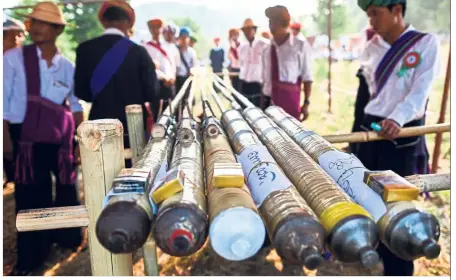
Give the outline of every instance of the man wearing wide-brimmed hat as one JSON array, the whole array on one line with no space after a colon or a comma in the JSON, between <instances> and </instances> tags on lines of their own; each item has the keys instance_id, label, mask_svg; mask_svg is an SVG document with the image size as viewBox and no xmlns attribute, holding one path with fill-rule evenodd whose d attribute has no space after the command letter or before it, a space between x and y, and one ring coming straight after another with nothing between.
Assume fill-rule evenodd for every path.
<instances>
[{"instance_id":1,"label":"man wearing wide-brimmed hat","mask_svg":"<svg viewBox=\"0 0 456 280\"><path fill-rule=\"evenodd\" d=\"M308 117L309 97L310 99L312 80L311 63L311 51L308 44L305 40L292 36L289 31L290 15L287 8L283 6L276 6L266 9L265 13L269 20L270 31L273 37L270 45L265 51L263 57L263 78L265 82L263 88L265 95L270 96L272 102L276 105L281 107L291 115L300 120L304 120ZM301 107L301 92L302 84L304 84L304 91L305 99Z\"/></svg>"},{"instance_id":2,"label":"man wearing wide-brimmed hat","mask_svg":"<svg viewBox=\"0 0 456 280\"><path fill-rule=\"evenodd\" d=\"M402 176L425 173L429 172L427 164L429 155L427 151L424 136L401 138L396 138L403 127L421 126L425 124L426 109L432 85L439 72L440 66L440 60L439 41L435 35L423 33L418 31L404 20L407 4L407 0L358 0L358 5L366 13L375 35L366 43L364 53L360 56L361 74L367 85L359 89L365 91L361 94L369 96L360 128L364 130L372 130L371 123L378 123L382 129L377 133L389 140L364 143L360 143L357 156L366 167L371 170L391 170ZM414 268L413 261L406 261L396 256L384 244L379 244L378 251L383 260L384 266L384 272L386 276L412 276Z\"/></svg>"},{"instance_id":3,"label":"man wearing wide-brimmed hat","mask_svg":"<svg viewBox=\"0 0 456 280\"><path fill-rule=\"evenodd\" d=\"M152 106L158 91L158 85L155 66L145 48L136 44L127 37L129 31L135 23L135 13L132 7L125 1L107 1L102 4L98 13L98 17L105 30L100 36L87 41L80 44L76 51L75 94L84 101L93 103L89 114L89 120L108 118L118 118L122 123L125 131L124 138L124 148L130 148L125 110L125 106L135 104L143 105L145 130L147 125L148 111L145 105L148 101ZM126 167L131 166L131 160L126 160Z\"/></svg>"},{"instance_id":4,"label":"man wearing wide-brimmed hat","mask_svg":"<svg viewBox=\"0 0 456 280\"><path fill-rule=\"evenodd\" d=\"M239 73L240 84L239 88L241 93L257 106L264 106L266 97L263 95L262 86L263 81L262 76L262 64L261 59L264 49L268 46L268 42L262 38L257 38L256 36L257 26L251 18L246 18L241 28L246 39L238 48L239 59L240 63L240 75Z\"/></svg>"},{"instance_id":5,"label":"man wearing wide-brimmed hat","mask_svg":"<svg viewBox=\"0 0 456 280\"><path fill-rule=\"evenodd\" d=\"M10 49L16 48L21 46L25 38L25 27L23 23L15 19L10 18L6 20L3 24L3 53L4 53Z\"/></svg>"},{"instance_id":6,"label":"man wearing wide-brimmed hat","mask_svg":"<svg viewBox=\"0 0 456 280\"><path fill-rule=\"evenodd\" d=\"M3 87L4 156L16 156L15 193L16 211L27 209L79 205L75 184L76 179L74 149L73 145L75 128L82 120L82 108L78 100L73 94L73 81L74 67L59 51L56 45L56 39L63 31L67 23L60 8L52 2L41 2L36 5L24 24L34 44L9 50L4 56ZM55 241L62 247L75 250L82 242L81 228L63 230L22 232L18 233L17 246L18 257L16 266L11 275L26 275L43 264L49 253L52 245ZM56 197L53 202L51 172L56 176Z\"/></svg>"},{"instance_id":7,"label":"man wearing wide-brimmed hat","mask_svg":"<svg viewBox=\"0 0 456 280\"><path fill-rule=\"evenodd\" d=\"M160 36L162 32L163 22L160 18L155 18L148 21L147 24L153 39L143 44L150 56L156 67L159 84L159 90L153 103L151 108L153 113L154 119L157 119L159 111L160 100L164 100L163 107L164 109L168 104L168 100L173 97L173 88L176 78L171 55L164 48L160 39Z\"/></svg>"}]
</instances>

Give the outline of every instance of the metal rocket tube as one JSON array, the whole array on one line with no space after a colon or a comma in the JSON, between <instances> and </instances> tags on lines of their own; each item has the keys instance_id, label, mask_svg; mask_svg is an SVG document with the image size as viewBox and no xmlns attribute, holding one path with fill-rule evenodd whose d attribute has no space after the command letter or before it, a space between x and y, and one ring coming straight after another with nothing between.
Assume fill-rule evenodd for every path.
<instances>
[{"instance_id":1,"label":"metal rocket tube","mask_svg":"<svg viewBox=\"0 0 456 280\"><path fill-rule=\"evenodd\" d=\"M247 108L243 114L247 121L289 177L305 200L320 219L328 234L328 243L331 251L341 262L360 262L364 266L370 268L376 265L379 260L379 256L375 250L378 240L376 225L366 210L352 201L316 163L281 129L258 108Z\"/></svg>"},{"instance_id":2,"label":"metal rocket tube","mask_svg":"<svg viewBox=\"0 0 456 280\"><path fill-rule=\"evenodd\" d=\"M436 258L440 252L440 247L437 243L440 233L438 220L434 216L419 210L412 202L405 202L385 203L382 198L364 183L363 179L365 171L369 171L355 156L339 151L323 138L310 130L305 129L302 124L279 107L271 106L266 110L266 114L289 136L327 172L349 196L366 209L374 218L379 228L381 241L397 256L407 260L412 260L424 256L428 258Z\"/></svg>"},{"instance_id":3,"label":"metal rocket tube","mask_svg":"<svg viewBox=\"0 0 456 280\"><path fill-rule=\"evenodd\" d=\"M207 217L202 158L201 135L200 126L193 118L190 107L192 103L193 94L192 90L183 111L183 117L178 126L177 133L177 140L175 144L170 169L179 168L185 175L185 179L182 191L167 198L160 204L156 220L153 231L157 244L165 253L175 256L187 256L192 254L199 250L204 243L206 239L208 223Z\"/></svg>"},{"instance_id":4,"label":"metal rocket tube","mask_svg":"<svg viewBox=\"0 0 456 280\"><path fill-rule=\"evenodd\" d=\"M241 115L239 111L233 109L223 112L222 123L226 131L233 149L243 169L252 197L262 216L272 243L281 257L290 262L303 265L310 269L316 269L322 262L321 252L324 245L325 231L313 212L297 191L295 187L288 179Z\"/></svg>"}]
</instances>

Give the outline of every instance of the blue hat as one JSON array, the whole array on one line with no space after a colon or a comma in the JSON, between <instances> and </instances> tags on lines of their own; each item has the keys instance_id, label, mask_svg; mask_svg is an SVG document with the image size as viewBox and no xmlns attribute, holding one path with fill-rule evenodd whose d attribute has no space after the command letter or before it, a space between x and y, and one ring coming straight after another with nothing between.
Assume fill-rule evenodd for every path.
<instances>
[{"instance_id":1,"label":"blue hat","mask_svg":"<svg viewBox=\"0 0 456 280\"><path fill-rule=\"evenodd\" d=\"M11 18L3 22L3 29L4 31L11 30L21 31L25 31L25 27L23 23L15 19Z\"/></svg>"},{"instance_id":2,"label":"blue hat","mask_svg":"<svg viewBox=\"0 0 456 280\"><path fill-rule=\"evenodd\" d=\"M369 6L372 5L381 6L385 6L399 4L406 4L406 0L358 0L358 6L365 11L366 11Z\"/></svg>"},{"instance_id":3,"label":"blue hat","mask_svg":"<svg viewBox=\"0 0 456 280\"><path fill-rule=\"evenodd\" d=\"M179 33L179 37L182 36L186 35L189 36L190 36L191 32L191 29L189 27L185 26L183 27L181 27Z\"/></svg>"}]
</instances>

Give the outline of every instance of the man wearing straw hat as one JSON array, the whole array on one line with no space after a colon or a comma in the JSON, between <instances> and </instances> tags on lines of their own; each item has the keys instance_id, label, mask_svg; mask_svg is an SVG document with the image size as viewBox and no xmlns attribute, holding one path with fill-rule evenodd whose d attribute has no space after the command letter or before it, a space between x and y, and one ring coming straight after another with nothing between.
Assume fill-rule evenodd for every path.
<instances>
[{"instance_id":1,"label":"man wearing straw hat","mask_svg":"<svg viewBox=\"0 0 456 280\"><path fill-rule=\"evenodd\" d=\"M285 6L276 6L266 9L265 13L269 20L269 25L273 38L270 45L265 51L263 57L263 65L264 93L271 97L271 101L276 105L281 107L288 113L300 121L306 120L309 114L308 110L312 84L311 55L309 45L307 42L297 37L292 36L289 31L290 14ZM305 97L301 106L301 84L304 84L304 93Z\"/></svg>"},{"instance_id":2,"label":"man wearing straw hat","mask_svg":"<svg viewBox=\"0 0 456 280\"><path fill-rule=\"evenodd\" d=\"M118 118L122 123L125 131L124 138L125 148L130 148L126 118L125 106L135 104L143 105L145 131L147 126L148 111L145 104L149 103L153 105L158 91L158 85L155 66L145 48L136 44L127 38L127 34L134 24L135 20L135 13L131 6L125 1L107 1L102 4L98 13L98 17L105 30L102 35L82 43L78 47L76 51L75 94L84 101L93 103L89 114L89 120L108 118ZM131 160L126 160L126 167L131 166Z\"/></svg>"},{"instance_id":3,"label":"man wearing straw hat","mask_svg":"<svg viewBox=\"0 0 456 280\"><path fill-rule=\"evenodd\" d=\"M23 23L15 19L10 18L6 20L3 24L3 53L4 53L9 50L15 48L20 47L25 39L25 27Z\"/></svg>"},{"instance_id":4,"label":"man wearing straw hat","mask_svg":"<svg viewBox=\"0 0 456 280\"><path fill-rule=\"evenodd\" d=\"M239 76L240 82L240 92L251 101L254 105L261 107L267 97L263 96L262 85L263 81L262 76L262 63L261 59L264 50L268 46L268 42L262 38L256 38L257 25L248 17L244 22L241 29L243 32L247 42L241 44L238 49L240 65L240 72Z\"/></svg>"},{"instance_id":5,"label":"man wearing straw hat","mask_svg":"<svg viewBox=\"0 0 456 280\"><path fill-rule=\"evenodd\" d=\"M15 190L16 210L80 205L75 185L76 177L73 144L75 129L82 121L82 108L78 100L73 94L73 82L74 66L61 54L56 46L57 37L61 34L67 24L59 7L51 2L41 2L36 5L26 21L26 27L34 44L10 50L4 54L3 114L4 130L4 155L16 154ZM49 231L19 232L17 240L17 265L10 275L26 275L44 263L54 242L65 248L76 250L82 240L81 229L77 228ZM56 187L56 197L53 202L51 172L55 175Z\"/></svg>"},{"instance_id":6,"label":"man wearing straw hat","mask_svg":"<svg viewBox=\"0 0 456 280\"><path fill-rule=\"evenodd\" d=\"M172 57L163 47L160 39L163 23L162 19L155 18L148 21L148 26L153 39L143 44L155 65L157 70L156 70L159 83L159 90L151 109L152 109L154 119L157 119L159 111L160 100L164 100L164 108L166 108L169 99L173 97L173 88L175 81L175 72L173 69Z\"/></svg>"},{"instance_id":7,"label":"man wearing straw hat","mask_svg":"<svg viewBox=\"0 0 456 280\"><path fill-rule=\"evenodd\" d=\"M366 44L365 49L360 59L362 74L366 81L370 97L364 109L364 119L361 127L365 130L376 130L382 136L389 140L361 143L357 154L359 158L368 169L375 170L391 170L402 176L415 174L421 156L425 155L425 137L421 136L395 139L403 127L410 127L424 125L426 108L432 83L438 74L440 66L439 43L437 38L433 35L419 32L404 21L406 6L406 0L358 0L358 5L366 12L375 35ZM384 264L384 272L386 276L412 276L414 268L412 261L403 260L397 257L384 245L380 244L378 250Z\"/></svg>"}]
</instances>

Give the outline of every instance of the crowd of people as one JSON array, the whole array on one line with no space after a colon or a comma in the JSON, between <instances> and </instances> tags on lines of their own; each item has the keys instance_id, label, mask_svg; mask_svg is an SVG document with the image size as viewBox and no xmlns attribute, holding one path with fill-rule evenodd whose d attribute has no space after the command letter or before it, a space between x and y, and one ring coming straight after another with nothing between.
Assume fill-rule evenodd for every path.
<instances>
[{"instance_id":1,"label":"crowd of people","mask_svg":"<svg viewBox=\"0 0 456 280\"><path fill-rule=\"evenodd\" d=\"M78 45L75 66L59 52L55 42L68 24L59 6L51 2L39 2L27 17L25 24L13 19L4 22L3 29L3 147L4 167L8 180L15 183L16 212L27 209L79 205L76 185L76 167L79 163L79 148L74 139L76 127L83 121L83 110L80 100L92 103L88 119L117 118L123 123L125 131L124 146L129 147L125 110L125 105L142 104L145 122L157 118L160 100L172 99L190 75L190 69L198 64L195 51L192 46L196 41L189 27L179 27L155 17L147 22L152 39L139 45L130 40L135 22L135 11L126 1L106 1L101 6L97 17L105 30L102 34ZM431 85L439 70L439 45L435 36L419 32L405 22L406 0L358 0L359 6L366 12L372 28L366 31L366 39L359 72L360 83L356 105L354 131L371 130L371 122L377 122L383 127L379 133L388 140L351 146L353 151L370 170L392 170L402 176L414 174L418 165L422 173L426 171L427 155L424 137L396 138L402 127L424 125L426 108ZM228 71L240 74L231 76L233 87L262 109L274 104L283 108L294 117L302 121L308 118L312 86L311 47L300 33L301 25L290 22L291 18L286 6L275 6L266 9L265 16L269 18L270 31L257 36L257 27L252 19L245 19L242 26L228 31L230 45L226 55L229 62ZM26 275L44 263L54 243L73 251L81 244L81 229L63 229L53 231L20 232L17 239L17 264L11 275ZM379 251L384 263L385 275L413 275L413 262L397 258L384 246L380 244ZM225 54L219 45L221 38L216 38L210 54L212 70L217 73L222 72ZM56 196L53 200L51 173L55 176ZM33 43L22 47L27 32ZM240 39L241 31L245 39L243 43ZM304 100L300 99L303 90ZM128 160L126 166L132 166Z\"/></svg>"}]
</instances>

